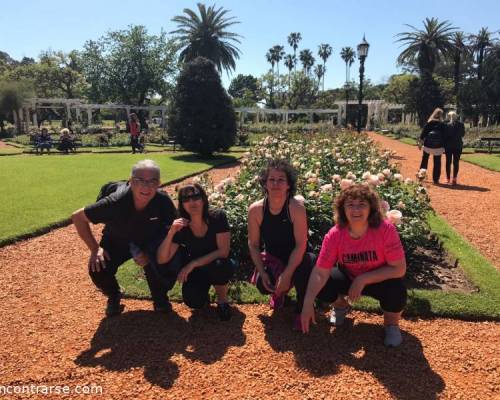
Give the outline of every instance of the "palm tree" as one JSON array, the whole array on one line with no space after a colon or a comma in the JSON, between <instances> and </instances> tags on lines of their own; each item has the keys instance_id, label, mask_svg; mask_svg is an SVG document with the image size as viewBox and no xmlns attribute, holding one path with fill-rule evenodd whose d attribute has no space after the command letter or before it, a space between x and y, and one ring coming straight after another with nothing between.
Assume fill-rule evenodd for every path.
<instances>
[{"instance_id":1,"label":"palm tree","mask_svg":"<svg viewBox=\"0 0 500 400\"><path fill-rule=\"evenodd\" d=\"M332 47L328 44L320 44L318 48L318 53L319 57L323 60L323 85L322 89L324 92L324 76L326 72L326 60L331 56L332 52Z\"/></svg>"},{"instance_id":2,"label":"palm tree","mask_svg":"<svg viewBox=\"0 0 500 400\"><path fill-rule=\"evenodd\" d=\"M350 47L343 47L340 54L342 58L346 65L346 81L345 88L346 104L346 108L345 125L347 128L347 113L348 107L349 91L350 69L350 68L354 61L356 55L354 50Z\"/></svg>"},{"instance_id":3,"label":"palm tree","mask_svg":"<svg viewBox=\"0 0 500 400\"><path fill-rule=\"evenodd\" d=\"M292 32L288 37L288 41L289 45L293 48L294 52L294 57L296 60L296 51L298 47L298 43L300 42L302 38L300 33L298 32ZM296 72L296 68L295 71L293 72Z\"/></svg>"},{"instance_id":4,"label":"palm tree","mask_svg":"<svg viewBox=\"0 0 500 400\"><path fill-rule=\"evenodd\" d=\"M288 80L288 85L290 89L291 83L291 71L296 65L296 58L294 55L288 54L287 54L284 59L285 59L284 63L288 70L288 75L289 73Z\"/></svg>"},{"instance_id":5,"label":"palm tree","mask_svg":"<svg viewBox=\"0 0 500 400\"><path fill-rule=\"evenodd\" d=\"M454 74L454 93L458 100L458 93L460 81L460 67L461 63L465 57L470 53L469 48L466 44L465 36L464 33L459 31L453 34L453 40L454 50L453 54Z\"/></svg>"},{"instance_id":6,"label":"palm tree","mask_svg":"<svg viewBox=\"0 0 500 400\"><path fill-rule=\"evenodd\" d=\"M456 28L454 27L446 20L441 22L436 18L427 18L423 21L424 29L420 30L413 26L405 24L413 30L412 32L403 32L396 35L398 37L397 42L402 42L406 47L398 57L398 64L409 64L413 65L417 64L421 75L427 76L431 76L437 63L443 58L452 53L454 49L452 41L452 36Z\"/></svg>"},{"instance_id":7,"label":"palm tree","mask_svg":"<svg viewBox=\"0 0 500 400\"><path fill-rule=\"evenodd\" d=\"M270 104L273 109L274 107L274 94L273 90L274 84L274 67L276 59L275 57L273 48L270 48L266 54L266 60L271 64L272 68L271 80L270 95Z\"/></svg>"},{"instance_id":8,"label":"palm tree","mask_svg":"<svg viewBox=\"0 0 500 400\"><path fill-rule=\"evenodd\" d=\"M279 63L283 58L285 55L284 46L278 45L274 45L276 46L273 46L271 50L272 50L277 67L277 73L279 79Z\"/></svg>"},{"instance_id":9,"label":"palm tree","mask_svg":"<svg viewBox=\"0 0 500 400\"><path fill-rule=\"evenodd\" d=\"M303 49L299 54L299 58L303 66L304 72L308 75L309 75L311 67L314 65L315 59L312 54L312 52L308 49Z\"/></svg>"},{"instance_id":10,"label":"palm tree","mask_svg":"<svg viewBox=\"0 0 500 400\"><path fill-rule=\"evenodd\" d=\"M225 30L232 25L240 23L233 17L225 17L229 11L222 8L215 9L215 5L207 8L204 4L198 3L199 17L193 10L186 8L183 11L185 15L175 16L172 21L178 23L178 28L170 33L177 34L176 38L182 50L179 56L180 61L184 62L188 62L200 56L207 58L213 61L220 73L224 69L228 72L235 69L235 59L239 59L240 51L234 43L241 43L239 39L240 35Z\"/></svg>"},{"instance_id":11,"label":"palm tree","mask_svg":"<svg viewBox=\"0 0 500 400\"><path fill-rule=\"evenodd\" d=\"M325 69L324 65L319 64L314 68L314 72L318 79L318 88L324 75L325 73Z\"/></svg>"},{"instance_id":12,"label":"palm tree","mask_svg":"<svg viewBox=\"0 0 500 400\"><path fill-rule=\"evenodd\" d=\"M478 67L477 74L478 80L482 80L482 69L484 57L489 48L494 44L494 40L491 39L492 32L489 32L487 27L482 27L477 35L471 35L470 38L472 42L472 47L477 56L477 63Z\"/></svg>"}]
</instances>

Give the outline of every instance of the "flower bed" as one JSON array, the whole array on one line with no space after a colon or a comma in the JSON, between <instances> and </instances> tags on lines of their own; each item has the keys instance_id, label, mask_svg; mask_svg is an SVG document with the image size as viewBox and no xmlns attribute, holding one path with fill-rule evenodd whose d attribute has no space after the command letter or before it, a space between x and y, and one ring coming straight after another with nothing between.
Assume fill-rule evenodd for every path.
<instances>
[{"instance_id":1,"label":"flower bed","mask_svg":"<svg viewBox=\"0 0 500 400\"><path fill-rule=\"evenodd\" d=\"M318 253L323 237L333 224L333 201L341 189L357 182L364 182L376 188L382 200L382 204L388 218L396 223L409 259L417 247L424 246L428 241L430 230L426 220L426 213L430 210L429 199L425 189L418 180L404 179L398 171L395 165L390 163L390 152L381 153L371 140L365 134L343 133L331 136L315 135L295 137L269 136L256 144L243 160L243 166L237 179L229 178L214 187L206 178L202 178L212 205L225 209L232 227L232 247L235 257L242 261L241 279L245 279L251 271L244 264L248 257L247 234L247 212L249 204L264 196L258 181L258 173L266 164L268 159L275 158L287 159L298 170L297 194L303 197L307 211L309 224L309 239L313 251Z\"/></svg>"}]
</instances>

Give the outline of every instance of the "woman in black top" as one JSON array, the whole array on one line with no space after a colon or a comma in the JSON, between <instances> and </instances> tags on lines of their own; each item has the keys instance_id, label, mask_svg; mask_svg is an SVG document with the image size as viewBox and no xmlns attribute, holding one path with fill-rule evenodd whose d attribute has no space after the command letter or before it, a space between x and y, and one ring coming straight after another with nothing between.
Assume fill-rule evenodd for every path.
<instances>
[{"instance_id":1,"label":"woman in black top","mask_svg":"<svg viewBox=\"0 0 500 400\"><path fill-rule=\"evenodd\" d=\"M462 139L465 134L464 124L458 120L458 116L454 111L450 111L448 114L449 121L447 125L445 140L446 167L447 183L450 184L451 166L453 161L453 175L452 184L456 186L459 166L460 157L462 153L463 145Z\"/></svg>"},{"instance_id":2,"label":"woman in black top","mask_svg":"<svg viewBox=\"0 0 500 400\"><path fill-rule=\"evenodd\" d=\"M444 138L446 129L446 125L442 122L444 113L442 109L436 108L425 125L420 136L421 144L423 141L423 154L420 169L427 169L428 165L429 155L433 154L433 172L432 174L434 183L438 185L441 172L441 156L444 152ZM420 143L419 148L422 147Z\"/></svg>"},{"instance_id":3,"label":"woman in black top","mask_svg":"<svg viewBox=\"0 0 500 400\"><path fill-rule=\"evenodd\" d=\"M309 276L313 266L313 254L306 253L308 228L307 223L306 210L303 203L294 197L297 177L295 171L286 160L271 160L266 169L261 172L260 182L265 194L264 199L258 201L249 206L248 223L248 239L250 255L258 273L257 286L260 291L265 294L272 294L271 306L276 307L281 304L284 296L293 284L297 292L297 303L294 329L300 330L300 313L302 309L305 292ZM265 252L261 254L261 243L263 243Z\"/></svg>"},{"instance_id":4,"label":"woman in black top","mask_svg":"<svg viewBox=\"0 0 500 400\"><path fill-rule=\"evenodd\" d=\"M229 260L230 246L230 228L224 210L209 210L208 198L202 187L197 184L182 186L178 193L180 218L175 220L166 237L158 249L157 256L158 263L162 264L168 262L174 255L180 246L184 248L186 258L184 266L178 274L177 280L183 284L182 289L183 300L191 308L203 308L209 301L208 295L210 286L214 286L217 296L217 310L221 320L230 320L231 312L227 297L228 283L234 271L234 264Z\"/></svg>"}]
</instances>

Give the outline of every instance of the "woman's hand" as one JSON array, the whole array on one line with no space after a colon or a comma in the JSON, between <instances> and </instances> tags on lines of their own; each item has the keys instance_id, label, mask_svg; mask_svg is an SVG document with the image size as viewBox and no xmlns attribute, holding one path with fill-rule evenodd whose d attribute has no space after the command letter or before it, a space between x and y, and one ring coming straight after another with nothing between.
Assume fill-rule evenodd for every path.
<instances>
[{"instance_id":1,"label":"woman's hand","mask_svg":"<svg viewBox=\"0 0 500 400\"><path fill-rule=\"evenodd\" d=\"M268 291L272 293L276 290L275 289L272 284L269 276L267 272L263 271L265 272L260 273L260 277L262 281L264 288Z\"/></svg>"},{"instance_id":2,"label":"woman's hand","mask_svg":"<svg viewBox=\"0 0 500 400\"><path fill-rule=\"evenodd\" d=\"M174 220L170 229L173 233L175 233L179 231L185 227L189 226L189 220L188 220L184 218L179 218Z\"/></svg>"},{"instance_id":3,"label":"woman's hand","mask_svg":"<svg viewBox=\"0 0 500 400\"><path fill-rule=\"evenodd\" d=\"M188 277L188 275L192 272L195 267L195 263L191 262L186 265L186 266L182 268L178 274L177 279L178 282L180 283L184 283L187 281Z\"/></svg>"},{"instance_id":4,"label":"woman's hand","mask_svg":"<svg viewBox=\"0 0 500 400\"><path fill-rule=\"evenodd\" d=\"M353 281L349 289L348 294L349 299L351 302L355 302L357 300L361 297L361 294L365 286L366 285L362 276L357 276Z\"/></svg>"},{"instance_id":5,"label":"woman's hand","mask_svg":"<svg viewBox=\"0 0 500 400\"><path fill-rule=\"evenodd\" d=\"M285 270L278 278L275 290L275 295L279 295L286 292L290 289L291 283L291 277Z\"/></svg>"},{"instance_id":6,"label":"woman's hand","mask_svg":"<svg viewBox=\"0 0 500 400\"><path fill-rule=\"evenodd\" d=\"M316 324L314 306L312 305L308 305L304 304L301 315L300 314L302 331L304 333L308 333L309 331L310 323Z\"/></svg>"}]
</instances>

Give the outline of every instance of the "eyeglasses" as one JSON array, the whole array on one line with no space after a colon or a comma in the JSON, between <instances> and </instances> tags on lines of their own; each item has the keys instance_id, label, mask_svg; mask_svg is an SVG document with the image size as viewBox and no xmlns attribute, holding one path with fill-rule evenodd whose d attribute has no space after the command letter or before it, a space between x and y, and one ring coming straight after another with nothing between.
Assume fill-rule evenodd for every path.
<instances>
[{"instance_id":1,"label":"eyeglasses","mask_svg":"<svg viewBox=\"0 0 500 400\"><path fill-rule=\"evenodd\" d=\"M152 187L150 188L157 187L159 184L159 180L156 178L149 179L145 179L138 177L133 177L133 181L139 185L145 187Z\"/></svg>"},{"instance_id":2,"label":"eyeglasses","mask_svg":"<svg viewBox=\"0 0 500 400\"><path fill-rule=\"evenodd\" d=\"M182 196L179 198L182 203L189 202L190 200L195 201L200 200L202 199L202 195L199 193L193 193L193 194Z\"/></svg>"}]
</instances>

